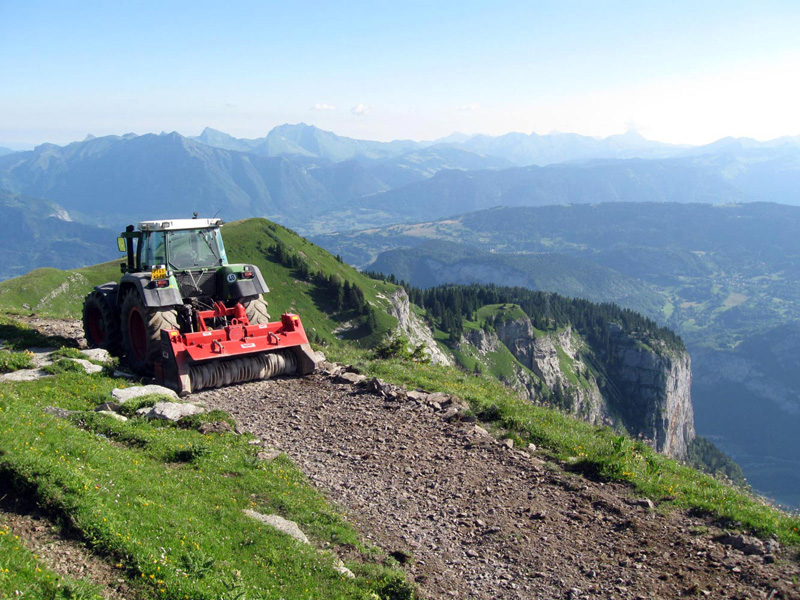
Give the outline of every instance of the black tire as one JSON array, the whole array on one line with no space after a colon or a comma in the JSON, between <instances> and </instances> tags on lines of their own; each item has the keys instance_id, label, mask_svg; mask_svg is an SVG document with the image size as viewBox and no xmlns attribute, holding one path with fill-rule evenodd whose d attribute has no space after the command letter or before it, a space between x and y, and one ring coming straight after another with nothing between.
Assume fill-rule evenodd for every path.
<instances>
[{"instance_id":1,"label":"black tire","mask_svg":"<svg viewBox=\"0 0 800 600\"><path fill-rule=\"evenodd\" d=\"M106 350L111 354L118 357L121 353L122 345L120 329L119 315L106 295L94 289L86 298L83 307L83 327L86 340L90 348L101 348Z\"/></svg>"},{"instance_id":2,"label":"black tire","mask_svg":"<svg viewBox=\"0 0 800 600\"><path fill-rule=\"evenodd\" d=\"M244 298L239 302L244 306L247 317L251 325L256 325L269 323L270 317L267 311L267 303L259 296Z\"/></svg>"},{"instance_id":3,"label":"black tire","mask_svg":"<svg viewBox=\"0 0 800 600\"><path fill-rule=\"evenodd\" d=\"M122 334L122 341L128 364L135 372L146 375L152 374L154 363L160 358L161 350L161 329L178 330L177 311L174 307L146 307L139 293L135 290L130 290L123 299L120 318Z\"/></svg>"}]
</instances>

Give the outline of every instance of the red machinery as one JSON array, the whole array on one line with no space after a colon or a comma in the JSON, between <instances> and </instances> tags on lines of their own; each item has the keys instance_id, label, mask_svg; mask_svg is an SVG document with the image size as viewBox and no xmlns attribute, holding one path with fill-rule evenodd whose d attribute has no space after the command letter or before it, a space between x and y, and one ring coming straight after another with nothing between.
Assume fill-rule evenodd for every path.
<instances>
[{"instance_id":1,"label":"red machinery","mask_svg":"<svg viewBox=\"0 0 800 600\"><path fill-rule=\"evenodd\" d=\"M197 311L197 331L183 334L177 330L161 330L162 357L155 365L155 377L184 396L204 388L216 387L282 375L305 375L315 369L315 359L300 319L296 314L283 314L280 321L251 326L241 303L228 308L221 302L216 302L213 310ZM212 320L228 322L224 327L211 328L205 323Z\"/></svg>"}]
</instances>

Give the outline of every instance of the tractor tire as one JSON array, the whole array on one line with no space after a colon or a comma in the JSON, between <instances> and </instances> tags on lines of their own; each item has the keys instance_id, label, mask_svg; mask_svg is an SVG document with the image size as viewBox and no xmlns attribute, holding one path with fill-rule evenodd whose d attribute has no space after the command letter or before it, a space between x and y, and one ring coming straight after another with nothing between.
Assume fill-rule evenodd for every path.
<instances>
[{"instance_id":1,"label":"tractor tire","mask_svg":"<svg viewBox=\"0 0 800 600\"><path fill-rule=\"evenodd\" d=\"M151 375L153 371L153 365L161 356L161 329L178 330L178 313L174 307L146 307L139 293L135 290L130 290L123 299L121 310L121 319L122 341L128 364L135 372L144 375Z\"/></svg>"},{"instance_id":2,"label":"tractor tire","mask_svg":"<svg viewBox=\"0 0 800 600\"><path fill-rule=\"evenodd\" d=\"M267 303L259 296L251 296L240 301L245 309L247 317L251 325L257 325L269 323L270 317L267 311Z\"/></svg>"},{"instance_id":3,"label":"tractor tire","mask_svg":"<svg viewBox=\"0 0 800 600\"><path fill-rule=\"evenodd\" d=\"M83 307L83 327L86 341L90 348L101 348L106 350L112 355L117 356L121 354L122 347L119 315L105 294L94 289L86 298Z\"/></svg>"}]
</instances>

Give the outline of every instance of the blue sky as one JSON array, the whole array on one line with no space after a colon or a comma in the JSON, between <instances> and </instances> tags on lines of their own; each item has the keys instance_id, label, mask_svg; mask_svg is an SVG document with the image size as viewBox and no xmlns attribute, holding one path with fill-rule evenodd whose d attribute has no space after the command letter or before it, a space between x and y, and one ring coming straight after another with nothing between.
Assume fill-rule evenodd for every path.
<instances>
[{"instance_id":1,"label":"blue sky","mask_svg":"<svg viewBox=\"0 0 800 600\"><path fill-rule=\"evenodd\" d=\"M706 143L727 135L768 139L800 132L800 2L448 2L288 2L81 1L76 3L0 0L0 144L18 148L47 141L64 143L92 135L173 131L195 136L207 125L241 137L260 137L280 123L308 122L343 135L372 139L433 139L455 132L498 134L514 131L546 133L556 130L603 136L635 128L648 138L679 143Z\"/></svg>"}]
</instances>

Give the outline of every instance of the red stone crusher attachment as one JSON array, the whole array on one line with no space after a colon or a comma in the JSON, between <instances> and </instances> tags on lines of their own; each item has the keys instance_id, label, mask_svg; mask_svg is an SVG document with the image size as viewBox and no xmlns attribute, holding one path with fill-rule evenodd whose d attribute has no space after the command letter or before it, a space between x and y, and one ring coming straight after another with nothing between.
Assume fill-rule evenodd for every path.
<instances>
[{"instance_id":1,"label":"red stone crusher attachment","mask_svg":"<svg viewBox=\"0 0 800 600\"><path fill-rule=\"evenodd\" d=\"M299 317L294 314L284 313L279 322L251 325L241 303L229 308L219 301L213 310L198 312L199 331L184 334L176 330L161 330L161 361L155 364L155 378L183 396L205 388L213 388L282 375L305 375L315 369L315 359ZM230 323L218 329L210 329L204 324L208 320L226 320Z\"/></svg>"},{"instance_id":2,"label":"red stone crusher attachment","mask_svg":"<svg viewBox=\"0 0 800 600\"><path fill-rule=\"evenodd\" d=\"M278 322L270 322L263 295L269 291L260 271L254 264L228 264L221 234L221 219L194 219L140 222L137 230L130 224L118 240L119 251L127 253L127 261L121 264L122 276L119 282L110 282L96 287L85 299L83 313L84 330L89 346L107 349L112 355L121 356L132 370L144 376L152 376L183 396L206 388L218 387L281 375L306 375L315 369L315 359L299 316L285 313Z\"/></svg>"}]
</instances>

